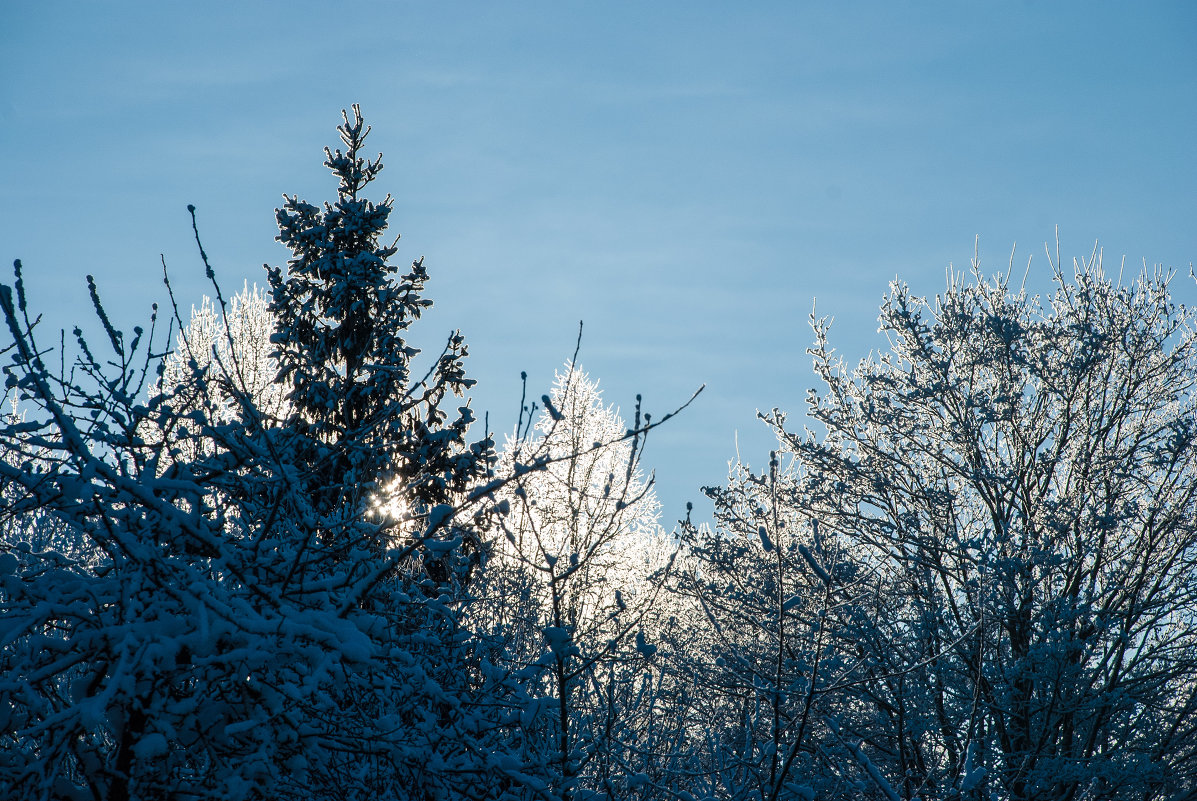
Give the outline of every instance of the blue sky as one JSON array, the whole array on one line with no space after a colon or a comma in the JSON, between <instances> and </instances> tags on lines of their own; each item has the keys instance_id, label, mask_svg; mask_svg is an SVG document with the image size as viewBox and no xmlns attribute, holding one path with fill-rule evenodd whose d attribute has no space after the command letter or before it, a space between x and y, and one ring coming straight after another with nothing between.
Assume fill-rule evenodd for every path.
<instances>
[{"instance_id":1,"label":"blue sky","mask_svg":"<svg viewBox=\"0 0 1197 801\"><path fill-rule=\"evenodd\" d=\"M1190 3L402 3L45 3L0 5L0 257L24 259L34 303L54 328L88 317L84 274L95 273L114 317L133 327L163 297L158 256L164 253L185 306L206 292L185 206L197 205L206 246L227 290L262 278L261 265L287 259L274 237L273 210L284 192L319 202L335 192L320 158L344 107L359 102L387 164L376 193L395 195L401 260L426 256L436 308L421 324L417 343L434 350L452 327L464 329L479 385L475 403L500 433L514 424L522 369L540 394L572 351L578 320L586 321L581 362L626 412L638 391L657 415L682 402L703 382L708 388L686 413L660 430L648 447L667 519L678 517L701 485L721 482L738 437L742 458L763 465L772 440L754 411L778 406L799 417L811 377L807 320L813 302L836 319L832 340L851 361L884 343L876 331L876 307L895 275L926 295L941 290L947 264L967 265L977 236L984 265L1003 271L1017 242L1019 272L1032 255L1032 282L1048 277L1043 245L1059 229L1065 259L1086 255L1100 239L1108 264L1165 264L1186 273L1197 254L1197 5ZM1177 300L1197 302L1188 278L1175 282Z\"/></svg>"}]
</instances>

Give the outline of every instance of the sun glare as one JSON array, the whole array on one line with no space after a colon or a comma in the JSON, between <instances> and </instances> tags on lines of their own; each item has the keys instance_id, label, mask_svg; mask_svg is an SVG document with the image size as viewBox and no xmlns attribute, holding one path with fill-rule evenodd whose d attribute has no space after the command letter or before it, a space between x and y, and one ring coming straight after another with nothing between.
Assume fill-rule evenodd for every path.
<instances>
[{"instance_id":1,"label":"sun glare","mask_svg":"<svg viewBox=\"0 0 1197 801\"><path fill-rule=\"evenodd\" d=\"M393 523L400 523L410 519L410 509L400 493L402 483L398 480L394 480L373 496L370 508L370 514L378 520Z\"/></svg>"}]
</instances>

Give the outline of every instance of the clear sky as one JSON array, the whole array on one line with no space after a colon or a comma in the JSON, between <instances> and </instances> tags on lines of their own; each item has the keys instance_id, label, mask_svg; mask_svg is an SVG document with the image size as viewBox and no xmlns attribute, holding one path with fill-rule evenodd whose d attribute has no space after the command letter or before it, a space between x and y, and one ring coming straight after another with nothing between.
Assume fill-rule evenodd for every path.
<instances>
[{"instance_id":1,"label":"clear sky","mask_svg":"<svg viewBox=\"0 0 1197 801\"><path fill-rule=\"evenodd\" d=\"M1019 275L1032 255L1032 282L1048 276L1043 244L1059 231L1065 259L1086 255L1100 239L1108 264L1161 264L1178 268L1177 300L1197 302L1187 271L1197 252L1197 3L1068 3L620 3L126 3L0 2L0 257L24 259L34 303L55 328L89 316L84 274L95 273L114 316L131 329L163 295L159 254L164 254L187 307L206 291L185 206L196 204L206 245L226 290L262 279L261 263L282 264L288 255L274 240L273 210L285 191L314 202L330 198L336 188L320 162L343 107L360 102L387 165L375 192L394 195L402 261L425 255L435 307L414 338L429 351L459 326L471 345L476 404L499 433L514 425L522 369L539 396L573 349L578 320L586 321L581 362L626 412L638 391L659 416L704 383L708 389L683 416L659 430L647 453L669 520L691 499L707 514L698 487L722 481L738 435L742 458L762 466L772 440L754 412L778 406L800 421L805 389L814 385L807 348L812 300L837 320L832 339L852 361L884 343L876 332L876 307L895 275L926 295L941 290L947 264L967 265L978 236L983 264L1004 271L1016 242Z\"/></svg>"}]
</instances>

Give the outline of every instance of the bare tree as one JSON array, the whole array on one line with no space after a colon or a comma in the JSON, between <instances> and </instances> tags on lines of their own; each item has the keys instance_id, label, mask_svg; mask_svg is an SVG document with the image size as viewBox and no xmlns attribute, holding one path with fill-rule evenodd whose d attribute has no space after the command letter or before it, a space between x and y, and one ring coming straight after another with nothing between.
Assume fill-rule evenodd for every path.
<instances>
[{"instance_id":1,"label":"bare tree","mask_svg":"<svg viewBox=\"0 0 1197 801\"><path fill-rule=\"evenodd\" d=\"M630 434L617 409L604 404L599 386L571 361L559 373L537 419L508 440L500 455L500 475L516 475L520 464L544 461L545 467L511 482L498 496L510 511L502 518L503 536L496 538L489 572L490 592L496 601L491 613L504 621L509 643L525 662L543 664L541 690L552 703L550 733L564 797L597 793L610 798L628 797L627 779L641 767L629 748L642 732L637 721L646 710L641 697L659 614L658 589L676 548L659 526L659 507L651 482L639 468L644 439ZM637 407L634 431L644 425Z\"/></svg>"},{"instance_id":2,"label":"bare tree","mask_svg":"<svg viewBox=\"0 0 1197 801\"><path fill-rule=\"evenodd\" d=\"M296 254L286 270L272 270L270 357L280 365L284 409L263 409L232 309L218 292L205 344L163 366L154 328L128 337L112 324L91 284L107 352L96 351L77 331L77 357L55 353L42 342L17 268L15 286L0 288L7 334L6 390L25 410L0 427L0 480L6 521L46 518L84 540L82 554L24 537L25 525L8 525L0 561L0 794L7 798L543 798L550 795L542 761L524 737L518 718L525 694L511 674L486 665L461 621L469 578L490 509L492 444L465 437L473 416L463 401L451 416L441 408L467 387L464 340L454 333L423 379L412 373L409 329L430 302L422 295L427 273L419 260L403 275L387 262L395 249L379 244L391 208L360 196L382 165L360 154L367 130L356 108L339 129L345 150L326 150L326 164L339 180L337 200L320 208L291 197L279 214L282 241ZM377 515L380 502L402 505L403 515Z\"/></svg>"},{"instance_id":3,"label":"bare tree","mask_svg":"<svg viewBox=\"0 0 1197 801\"><path fill-rule=\"evenodd\" d=\"M193 307L187 324L178 332L173 350L163 361L162 385L176 392L176 412L185 413L191 410L177 406L180 400L188 399L196 406L204 405L206 414L213 420L226 421L240 417L239 397L249 395L259 413L273 420L282 420L290 411L285 386L277 382L278 364L271 339L277 323L269 308L270 295L256 285L247 285L226 302L222 299L217 301L205 296L198 307ZM150 387L151 394L159 390L156 384ZM200 386L194 386L197 377L203 379Z\"/></svg>"},{"instance_id":4,"label":"bare tree","mask_svg":"<svg viewBox=\"0 0 1197 801\"><path fill-rule=\"evenodd\" d=\"M1013 799L1172 798L1197 794L1197 397L1197 350L1191 312L1170 299L1171 273L1145 272L1129 286L1106 278L1098 251L1066 276L1055 266L1055 292L1045 301L1011 289L1008 276L985 280L976 261L971 273L953 275L945 292L929 303L895 282L879 317L892 349L847 373L827 343L827 320L815 320L814 363L825 389L809 396L809 414L827 433L791 433L780 411L767 416L800 473L784 503L855 547L857 562L877 575L891 629L880 637L861 637L859 657L868 664L864 693L876 712L870 719L845 717L844 736L865 742L906 797L987 797L992 791Z\"/></svg>"},{"instance_id":5,"label":"bare tree","mask_svg":"<svg viewBox=\"0 0 1197 801\"><path fill-rule=\"evenodd\" d=\"M681 711L684 727L674 738L689 741L692 755L672 768L673 783L695 795L728 800L859 797L890 790L883 778L879 783L841 739L839 722L860 708L859 685L865 671L857 655L857 644L877 631L874 576L856 560L850 543L820 528L804 509L792 504L792 492L802 476L795 465L783 465L775 452L767 469L758 474L742 462L733 463L726 486L704 488L714 503L714 527L686 524L682 528L683 549L677 580L671 584L672 611L689 622L665 638L674 697L686 697L685 688L699 700Z\"/></svg>"}]
</instances>

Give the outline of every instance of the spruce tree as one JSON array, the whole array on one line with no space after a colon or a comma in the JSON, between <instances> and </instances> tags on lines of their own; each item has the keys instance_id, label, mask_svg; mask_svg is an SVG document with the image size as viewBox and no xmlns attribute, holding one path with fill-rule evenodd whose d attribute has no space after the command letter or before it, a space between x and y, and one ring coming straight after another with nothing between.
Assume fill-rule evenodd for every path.
<instances>
[{"instance_id":1,"label":"spruce tree","mask_svg":"<svg viewBox=\"0 0 1197 801\"><path fill-rule=\"evenodd\" d=\"M441 405L474 385L463 369L467 349L460 332L454 332L424 379L413 379L413 361L420 352L408 339L408 329L432 303L422 294L428 275L421 258L403 275L390 261L397 248L382 241L394 203L390 194L379 204L362 197L363 190L382 170L381 154L373 160L361 155L369 131L356 104L338 129L345 151L325 149L326 165L340 181L336 202L319 207L291 196L277 212L279 240L294 253L285 270L267 268L273 297L270 309L277 321L274 335L280 380L288 385L290 416L285 426L305 439L301 473L317 514L359 520L373 509L390 509L390 536L415 535L449 541L460 538L466 556L476 555L478 538L468 524L451 533L446 511L489 470L494 447L489 438L469 444L465 434L474 417L466 404L450 416ZM428 574L440 582L452 573L444 547L435 547L436 558L425 558ZM325 547L345 546L325 538Z\"/></svg>"}]
</instances>

